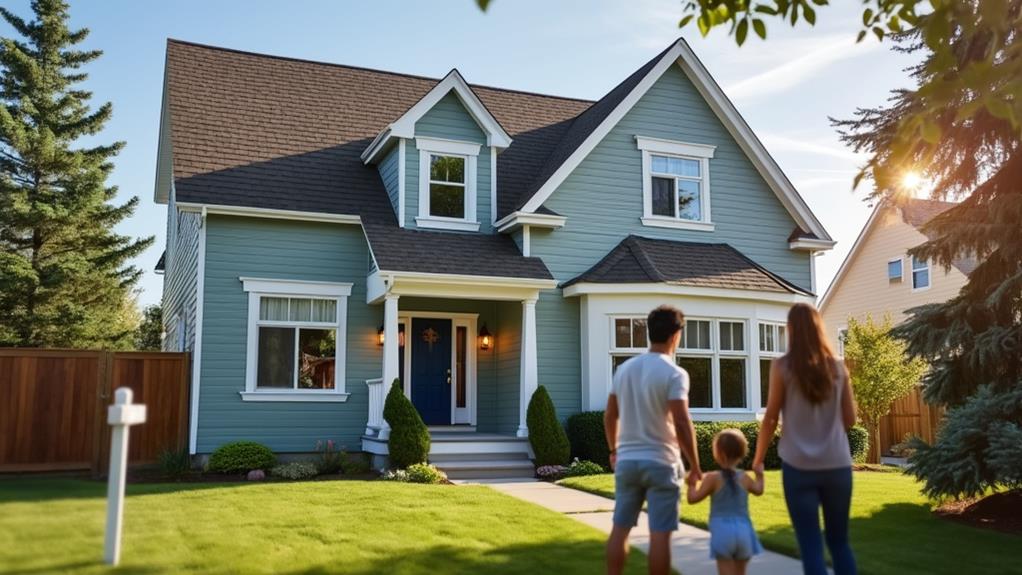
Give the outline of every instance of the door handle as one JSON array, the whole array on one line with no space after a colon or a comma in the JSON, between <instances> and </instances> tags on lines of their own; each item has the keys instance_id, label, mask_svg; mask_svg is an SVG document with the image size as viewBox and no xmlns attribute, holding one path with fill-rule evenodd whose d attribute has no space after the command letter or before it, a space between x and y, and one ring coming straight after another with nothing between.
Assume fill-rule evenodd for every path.
<instances>
[{"instance_id":1,"label":"door handle","mask_svg":"<svg viewBox=\"0 0 1022 575\"><path fill-rule=\"evenodd\" d=\"M446 381L447 385L451 385L452 381L452 372L450 368L449 367L446 371Z\"/></svg>"}]
</instances>

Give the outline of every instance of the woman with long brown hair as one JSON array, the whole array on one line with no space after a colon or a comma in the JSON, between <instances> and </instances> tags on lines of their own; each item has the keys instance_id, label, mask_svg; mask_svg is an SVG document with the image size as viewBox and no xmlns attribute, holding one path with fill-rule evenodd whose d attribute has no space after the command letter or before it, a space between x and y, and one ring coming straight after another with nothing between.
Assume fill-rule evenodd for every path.
<instances>
[{"instance_id":1,"label":"woman with long brown hair","mask_svg":"<svg viewBox=\"0 0 1022 575\"><path fill-rule=\"evenodd\" d=\"M784 416L778 452L783 462L782 479L785 499L798 543L805 575L823 575L827 573L818 514L822 506L825 528L825 537L836 575L850 575L856 572L855 560L848 539L848 522L852 485L851 458L846 431L855 423L855 404L847 370L842 361L835 356L825 337L825 328L819 313L812 305L799 303L790 308L787 325L788 352L771 365L767 407L758 437L753 465L754 470L762 471L766 451L777 428L779 417Z\"/></svg>"}]
</instances>

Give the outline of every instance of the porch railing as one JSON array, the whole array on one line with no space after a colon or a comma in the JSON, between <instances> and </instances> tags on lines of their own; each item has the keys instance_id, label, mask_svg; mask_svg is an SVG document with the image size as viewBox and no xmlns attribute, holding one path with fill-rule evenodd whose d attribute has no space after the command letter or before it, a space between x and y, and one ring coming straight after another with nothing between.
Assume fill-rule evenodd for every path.
<instances>
[{"instance_id":1,"label":"porch railing","mask_svg":"<svg viewBox=\"0 0 1022 575\"><path fill-rule=\"evenodd\" d=\"M389 428L383 416L384 405L387 391L386 387L383 382L383 377L366 380L368 391L368 416L365 434L383 439L389 438Z\"/></svg>"}]
</instances>

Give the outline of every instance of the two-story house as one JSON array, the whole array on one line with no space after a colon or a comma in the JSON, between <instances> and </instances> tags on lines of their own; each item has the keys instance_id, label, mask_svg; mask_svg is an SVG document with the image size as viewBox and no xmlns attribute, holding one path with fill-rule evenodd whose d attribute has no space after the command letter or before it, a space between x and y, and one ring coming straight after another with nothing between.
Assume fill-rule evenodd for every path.
<instances>
[{"instance_id":1,"label":"two-story house","mask_svg":"<svg viewBox=\"0 0 1022 575\"><path fill-rule=\"evenodd\" d=\"M190 449L205 455L226 441L259 440L279 452L308 452L319 438L384 456L388 431L381 413L385 391L397 379L433 432L433 453L527 453L526 405L538 384L547 387L560 417L604 406L614 368L647 347L644 317L656 304L680 305L689 318L677 360L691 374L691 409L700 419L752 419L764 400L766 364L785 350L785 314L791 303L815 298L814 256L835 243L686 43L679 39L595 102L468 84L456 69L438 79L227 50L177 41L168 42L155 196L169 207L164 306L168 346L193 350Z\"/></svg>"},{"instance_id":2,"label":"two-story house","mask_svg":"<svg viewBox=\"0 0 1022 575\"><path fill-rule=\"evenodd\" d=\"M946 270L933 266L931 262L908 255L908 250L927 242L927 236L920 230L929 220L955 205L947 202L912 198L897 205L885 201L877 205L820 302L821 313L829 330L832 345L843 356L843 340L850 317L863 322L868 314L878 322L889 314L895 324L902 322L908 309L930 303L942 303L957 295L978 263L974 258L965 257L957 259L952 267Z\"/></svg>"}]
</instances>

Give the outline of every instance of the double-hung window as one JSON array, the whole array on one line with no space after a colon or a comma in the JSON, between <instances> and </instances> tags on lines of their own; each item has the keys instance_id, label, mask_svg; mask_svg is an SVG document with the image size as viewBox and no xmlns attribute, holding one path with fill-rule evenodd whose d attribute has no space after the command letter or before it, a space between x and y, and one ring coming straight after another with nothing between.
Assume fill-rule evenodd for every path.
<instances>
[{"instance_id":1,"label":"double-hung window","mask_svg":"<svg viewBox=\"0 0 1022 575\"><path fill-rule=\"evenodd\" d=\"M901 257L888 261L887 268L888 281L891 283L899 283L903 281L903 261Z\"/></svg>"},{"instance_id":2,"label":"double-hung window","mask_svg":"<svg viewBox=\"0 0 1022 575\"><path fill-rule=\"evenodd\" d=\"M930 287L930 266L928 261L912 256L912 286L913 290L922 290Z\"/></svg>"},{"instance_id":3,"label":"double-hung window","mask_svg":"<svg viewBox=\"0 0 1022 575\"><path fill-rule=\"evenodd\" d=\"M478 156L481 148L480 144L421 137L417 137L414 141L419 154L419 193L416 225L420 227L466 231L478 231L479 224L476 212L477 176Z\"/></svg>"},{"instance_id":4,"label":"double-hung window","mask_svg":"<svg viewBox=\"0 0 1022 575\"><path fill-rule=\"evenodd\" d=\"M636 136L637 145L642 152L643 201L644 211L642 221L644 225L709 231L713 229L710 217L709 161L713 156L715 148L711 146L679 142Z\"/></svg>"},{"instance_id":5,"label":"double-hung window","mask_svg":"<svg viewBox=\"0 0 1022 575\"><path fill-rule=\"evenodd\" d=\"M745 323L740 321L720 321L718 325L719 337L720 395L720 408L731 409L735 408L742 409L748 407L746 384L747 378L747 349L745 343Z\"/></svg>"},{"instance_id":6,"label":"double-hung window","mask_svg":"<svg viewBox=\"0 0 1022 575\"><path fill-rule=\"evenodd\" d=\"M249 294L249 324L246 378L246 391L242 393L243 399L250 401L300 401L309 400L344 401L348 395L344 393L344 373L346 304L351 285L319 282L292 282L243 278L244 288Z\"/></svg>"},{"instance_id":7,"label":"double-hung window","mask_svg":"<svg viewBox=\"0 0 1022 575\"><path fill-rule=\"evenodd\" d=\"M765 407L768 399L770 373L772 361L786 353L787 342L786 325L778 323L759 323L759 337L760 407Z\"/></svg>"}]
</instances>

